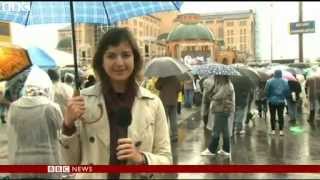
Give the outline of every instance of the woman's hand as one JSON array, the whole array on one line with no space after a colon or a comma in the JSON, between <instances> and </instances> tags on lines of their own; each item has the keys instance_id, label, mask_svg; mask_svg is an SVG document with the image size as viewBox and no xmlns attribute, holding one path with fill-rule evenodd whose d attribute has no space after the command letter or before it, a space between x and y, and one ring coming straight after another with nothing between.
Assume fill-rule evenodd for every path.
<instances>
[{"instance_id":1,"label":"woman's hand","mask_svg":"<svg viewBox=\"0 0 320 180\"><path fill-rule=\"evenodd\" d=\"M66 111L65 114L64 122L67 127L71 127L74 126L74 122L77 120L84 114L85 110L85 105L84 98L80 96L76 96L71 98L68 100Z\"/></svg>"},{"instance_id":2,"label":"woman's hand","mask_svg":"<svg viewBox=\"0 0 320 180\"><path fill-rule=\"evenodd\" d=\"M128 160L134 163L135 164L143 164L144 162L144 158L143 154L139 151L133 142L132 139L128 138L120 138L122 139L118 139L118 145L116 149L117 151L117 159L120 160Z\"/></svg>"}]
</instances>

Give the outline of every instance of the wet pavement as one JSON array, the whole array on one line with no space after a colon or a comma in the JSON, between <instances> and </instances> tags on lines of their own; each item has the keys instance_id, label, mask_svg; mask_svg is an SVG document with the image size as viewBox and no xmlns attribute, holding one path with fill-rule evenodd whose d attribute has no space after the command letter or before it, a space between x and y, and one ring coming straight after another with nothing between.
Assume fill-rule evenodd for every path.
<instances>
[{"instance_id":1,"label":"wet pavement","mask_svg":"<svg viewBox=\"0 0 320 180\"><path fill-rule=\"evenodd\" d=\"M178 164L183 165L217 165L240 164L253 164L270 165L274 164L281 165L286 165L290 164L294 165L313 164L317 165L320 164L320 145L319 141L320 133L320 120L316 121L315 126L311 129L309 124L304 120L297 123L300 128L301 132L295 132L290 130L291 127L286 116L284 136L279 136L278 132L274 135L269 135L270 123L260 119L256 119L255 123L250 123L246 129L246 133L242 135L236 135L232 138L231 149L231 159L225 156L219 155L213 157L205 156L200 156L200 152L204 150L209 141L211 132L204 129L200 117L199 111L181 123L179 129L179 142L176 149L178 156ZM251 174L239 173L230 174L222 173L180 173L178 176L179 179L240 179L290 179L294 178L305 179L320 179L320 174L304 173L277 174L265 173L249 173ZM306 113L303 119L306 119Z\"/></svg>"},{"instance_id":2,"label":"wet pavement","mask_svg":"<svg viewBox=\"0 0 320 180\"><path fill-rule=\"evenodd\" d=\"M320 164L320 120L319 117L312 129L306 121L306 113L303 121L299 121L298 125L302 130L302 132L294 132L289 130L290 126L286 116L285 127L285 136L273 135L269 134L270 123L260 119L256 119L255 123L250 123L250 126L246 128L246 133L243 135L235 135L232 139L231 150L231 158L224 156L218 155L214 157L200 156L200 152L206 148L211 132L204 129L200 116L200 108L194 108L190 109L182 109L182 114L178 117L179 131L179 136L178 143L172 143L174 155L177 160L179 165L217 165L240 164L261 164L266 165L277 164L281 164L285 165L290 164ZM221 173L178 173L178 179L267 179L320 179L320 174L304 173L277 174L263 173L252 173L248 174L242 173L231 174ZM6 126L0 123L0 164L7 164L7 145ZM177 175L173 174L169 174L161 178L173 179ZM6 174L0 174L0 177L4 177Z\"/></svg>"}]
</instances>

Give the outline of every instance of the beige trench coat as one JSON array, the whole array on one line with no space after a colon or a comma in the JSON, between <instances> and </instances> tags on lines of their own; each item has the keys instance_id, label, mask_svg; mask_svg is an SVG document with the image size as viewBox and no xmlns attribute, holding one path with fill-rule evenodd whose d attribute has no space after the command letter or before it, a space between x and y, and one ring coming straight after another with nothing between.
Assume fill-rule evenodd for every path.
<instances>
[{"instance_id":1,"label":"beige trench coat","mask_svg":"<svg viewBox=\"0 0 320 180\"><path fill-rule=\"evenodd\" d=\"M82 121L77 121L77 131L72 136L68 136L61 134L60 139L62 154L65 164L84 165L109 165L110 143L110 135L108 119L104 99L100 89L100 84L82 90L80 94L84 97L86 106L86 112L82 117ZM140 87L132 109L132 122L128 129L128 137L135 141L142 141L140 149L146 156L149 165L168 165L172 163L171 144L170 146L169 132L164 108L161 101L158 97L142 87ZM89 173L85 174L77 174L75 178L94 179L105 179L108 174ZM136 178L146 178L144 174L121 174L121 178L129 179ZM90 124L83 123L83 121L91 121L99 119L97 122ZM153 176L148 173L148 177Z\"/></svg>"}]
</instances>

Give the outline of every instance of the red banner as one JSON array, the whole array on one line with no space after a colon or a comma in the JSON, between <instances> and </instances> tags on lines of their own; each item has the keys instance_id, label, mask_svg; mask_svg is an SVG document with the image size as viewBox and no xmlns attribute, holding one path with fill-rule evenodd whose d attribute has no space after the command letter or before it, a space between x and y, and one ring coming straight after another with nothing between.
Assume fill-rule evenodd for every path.
<instances>
[{"instance_id":1,"label":"red banner","mask_svg":"<svg viewBox=\"0 0 320 180\"><path fill-rule=\"evenodd\" d=\"M0 165L0 173L48 173L62 172L79 173L104 173L109 172L132 173L148 173L146 172L153 173L320 173L320 165L159 165L137 166L121 166L99 165L70 165L72 166L64 165L51 166L43 165Z\"/></svg>"}]
</instances>

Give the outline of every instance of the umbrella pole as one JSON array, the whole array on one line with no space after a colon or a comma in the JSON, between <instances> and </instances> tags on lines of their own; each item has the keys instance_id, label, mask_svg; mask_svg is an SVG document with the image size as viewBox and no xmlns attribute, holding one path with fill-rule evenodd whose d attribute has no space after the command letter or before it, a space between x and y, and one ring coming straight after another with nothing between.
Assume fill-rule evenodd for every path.
<instances>
[{"instance_id":1,"label":"umbrella pole","mask_svg":"<svg viewBox=\"0 0 320 180\"><path fill-rule=\"evenodd\" d=\"M75 95L79 95L80 85L79 75L78 71L77 56L76 42L75 31L74 13L73 5L73 1L71 0L70 0L70 5L71 21L72 37L73 52L74 60L75 76L75 85L76 87L74 96Z\"/></svg>"}]
</instances>

